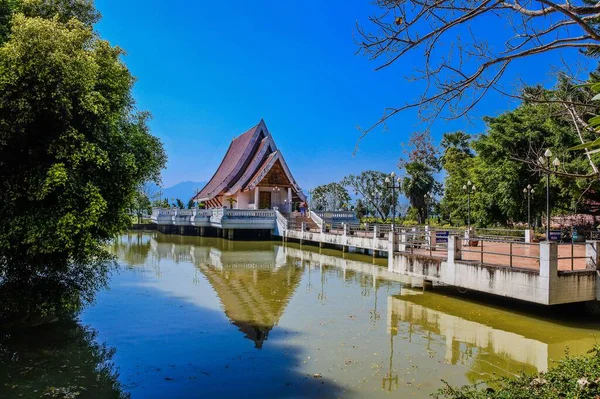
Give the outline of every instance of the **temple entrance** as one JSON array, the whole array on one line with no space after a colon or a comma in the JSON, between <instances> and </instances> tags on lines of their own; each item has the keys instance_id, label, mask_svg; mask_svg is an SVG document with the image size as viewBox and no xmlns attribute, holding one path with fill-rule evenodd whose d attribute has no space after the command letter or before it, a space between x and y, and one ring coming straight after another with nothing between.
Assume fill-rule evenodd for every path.
<instances>
[{"instance_id":1,"label":"temple entrance","mask_svg":"<svg viewBox=\"0 0 600 399\"><path fill-rule=\"evenodd\" d=\"M261 191L259 194L259 209L271 209L271 192Z\"/></svg>"}]
</instances>

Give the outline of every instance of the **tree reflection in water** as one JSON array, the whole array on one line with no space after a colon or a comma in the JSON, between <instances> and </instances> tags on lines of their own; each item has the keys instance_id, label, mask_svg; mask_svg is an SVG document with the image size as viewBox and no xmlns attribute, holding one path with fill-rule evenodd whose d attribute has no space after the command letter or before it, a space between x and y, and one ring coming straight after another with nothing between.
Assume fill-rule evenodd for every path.
<instances>
[{"instance_id":1,"label":"tree reflection in water","mask_svg":"<svg viewBox=\"0 0 600 399\"><path fill-rule=\"evenodd\" d=\"M13 397L36 398L40 397L71 398L126 398L130 396L122 391L122 387L118 380L118 374L111 360L116 350L95 342L96 331L71 319L25 330L0 332L0 397L5 398Z\"/></svg>"}]
</instances>

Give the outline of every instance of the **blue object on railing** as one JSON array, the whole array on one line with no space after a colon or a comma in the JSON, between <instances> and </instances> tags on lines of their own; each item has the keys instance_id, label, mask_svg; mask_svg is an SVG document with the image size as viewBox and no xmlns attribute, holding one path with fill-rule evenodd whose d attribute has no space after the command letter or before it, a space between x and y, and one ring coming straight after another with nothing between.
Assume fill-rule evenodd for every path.
<instances>
[{"instance_id":1,"label":"blue object on railing","mask_svg":"<svg viewBox=\"0 0 600 399\"><path fill-rule=\"evenodd\" d=\"M448 243L449 231L437 231L436 234L436 242L439 243Z\"/></svg>"}]
</instances>

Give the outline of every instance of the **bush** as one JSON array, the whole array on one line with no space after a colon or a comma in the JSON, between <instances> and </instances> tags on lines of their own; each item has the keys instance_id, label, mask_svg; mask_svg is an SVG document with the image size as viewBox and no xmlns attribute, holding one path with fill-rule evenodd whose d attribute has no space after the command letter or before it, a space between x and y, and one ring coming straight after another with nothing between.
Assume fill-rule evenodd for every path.
<instances>
[{"instance_id":1,"label":"bush","mask_svg":"<svg viewBox=\"0 0 600 399\"><path fill-rule=\"evenodd\" d=\"M484 387L479 384L455 388L448 385L433 395L434 398L469 399L536 399L540 398L549 399L568 398L595 399L600 397L600 345L596 345L587 355L579 356L567 356L547 372L533 375L523 375L511 378L506 377L489 384L496 388Z\"/></svg>"}]
</instances>

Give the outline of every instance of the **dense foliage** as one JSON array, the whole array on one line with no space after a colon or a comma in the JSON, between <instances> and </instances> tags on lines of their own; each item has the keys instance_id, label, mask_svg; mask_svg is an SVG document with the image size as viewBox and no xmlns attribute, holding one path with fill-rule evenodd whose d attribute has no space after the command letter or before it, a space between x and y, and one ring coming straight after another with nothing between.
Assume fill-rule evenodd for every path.
<instances>
[{"instance_id":1,"label":"dense foliage","mask_svg":"<svg viewBox=\"0 0 600 399\"><path fill-rule=\"evenodd\" d=\"M0 0L0 9L11 13L0 14L0 33L6 32L0 49L0 204L0 318L46 313L78 308L83 302L92 300L94 292L104 284L108 272L106 243L131 223L129 212L139 186L148 180L157 180L166 159L161 143L150 134L147 124L148 114L136 112L131 92L135 80L121 60L122 50L101 39L92 27L99 17L91 1L81 0Z\"/></svg>"},{"instance_id":2,"label":"dense foliage","mask_svg":"<svg viewBox=\"0 0 600 399\"><path fill-rule=\"evenodd\" d=\"M494 118L485 118L487 132L470 141L470 149L463 136L456 142L456 133L445 135L442 162L446 177L442 207L445 218L463 224L467 217L467 195L462 188L470 179L478 189L471 197L471 220L481 226L497 224L503 225L527 220L527 197L522 190L529 184L535 189L531 200L532 218L539 217L545 212L546 194L546 177L535 172L525 160L534 152L549 148L560 159L563 169L575 173L583 173L590 168L582 154L567 150L580 142L573 125L557 117L556 104L525 103L513 110ZM550 186L553 212L558 213L590 213L591 207L597 200L599 186L597 182L553 175Z\"/></svg>"},{"instance_id":3,"label":"dense foliage","mask_svg":"<svg viewBox=\"0 0 600 399\"><path fill-rule=\"evenodd\" d=\"M486 388L474 385L455 388L448 385L433 396L437 398L466 399L536 399L540 398L549 399L569 398L592 399L600 397L600 346L596 346L588 355L580 356L567 356L547 372L534 375L524 375L514 378L506 377L493 384L496 388Z\"/></svg>"},{"instance_id":4,"label":"dense foliage","mask_svg":"<svg viewBox=\"0 0 600 399\"><path fill-rule=\"evenodd\" d=\"M325 210L329 211L334 210L345 210L349 209L351 197L345 187L342 184L333 182L328 184L319 186L312 190L312 197L310 206L317 210Z\"/></svg>"},{"instance_id":5,"label":"dense foliage","mask_svg":"<svg viewBox=\"0 0 600 399\"><path fill-rule=\"evenodd\" d=\"M386 183L385 179L389 175L378 171L369 170L360 173L359 175L348 175L342 179L341 184L354 190L355 194L360 195L364 199L363 204L373 215L384 218L391 214L393 207L398 204L399 196L397 193L393 194L391 185Z\"/></svg>"}]
</instances>

